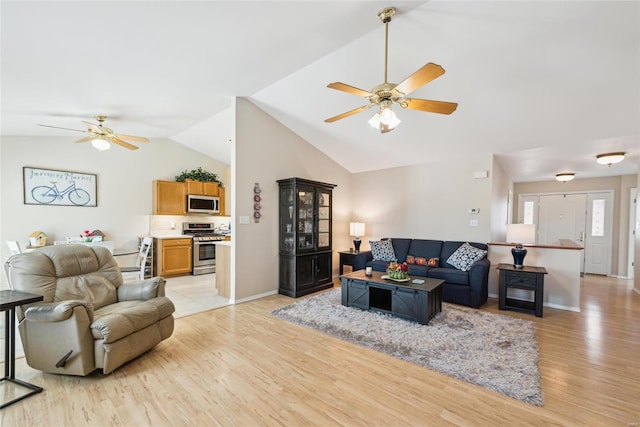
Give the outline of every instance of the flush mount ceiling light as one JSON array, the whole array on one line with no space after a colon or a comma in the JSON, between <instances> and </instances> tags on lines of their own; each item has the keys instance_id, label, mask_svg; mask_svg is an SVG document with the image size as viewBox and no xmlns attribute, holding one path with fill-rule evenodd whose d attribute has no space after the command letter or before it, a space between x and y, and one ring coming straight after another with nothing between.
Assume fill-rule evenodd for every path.
<instances>
[{"instance_id":1,"label":"flush mount ceiling light","mask_svg":"<svg viewBox=\"0 0 640 427\"><path fill-rule=\"evenodd\" d=\"M596 160L599 164L608 165L609 167L613 164L617 163L623 160L626 152L614 152L610 153L601 154L596 156Z\"/></svg>"},{"instance_id":2,"label":"flush mount ceiling light","mask_svg":"<svg viewBox=\"0 0 640 427\"><path fill-rule=\"evenodd\" d=\"M560 173L555 175L555 177L557 181L564 182L570 181L574 179L575 175L574 173Z\"/></svg>"}]
</instances>

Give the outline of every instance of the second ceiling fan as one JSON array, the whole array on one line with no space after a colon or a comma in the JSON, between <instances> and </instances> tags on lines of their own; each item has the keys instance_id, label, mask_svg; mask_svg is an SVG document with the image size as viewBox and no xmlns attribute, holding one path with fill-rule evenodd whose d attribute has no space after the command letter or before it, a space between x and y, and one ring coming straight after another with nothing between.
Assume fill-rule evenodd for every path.
<instances>
[{"instance_id":1,"label":"second ceiling fan","mask_svg":"<svg viewBox=\"0 0 640 427\"><path fill-rule=\"evenodd\" d=\"M387 82L388 48L388 25L396 11L392 6L379 11L378 16L385 25L385 53L384 82L369 91L339 82L330 83L327 87L360 96L369 100L370 104L343 113L325 120L328 124L377 106L379 110L369 121L372 127L377 128L383 133L393 130L400 122L393 112L391 107L394 103L399 105L403 108L442 114L452 114L456 109L458 104L450 102L411 98L405 96L442 75L446 72L439 64L427 63L399 84Z\"/></svg>"},{"instance_id":2,"label":"second ceiling fan","mask_svg":"<svg viewBox=\"0 0 640 427\"><path fill-rule=\"evenodd\" d=\"M127 140L146 143L150 141L147 138L138 136L119 134L114 133L112 129L102 126L107 117L103 115L93 116L98 121L98 125L85 121L81 121L87 126L87 130L81 130L61 127L41 124L38 125L41 126L69 130L79 132L88 133L89 135L76 141L78 143L87 142L91 141L92 145L100 151L109 149L112 142L113 143L131 150L137 150L138 147L124 140Z\"/></svg>"}]
</instances>

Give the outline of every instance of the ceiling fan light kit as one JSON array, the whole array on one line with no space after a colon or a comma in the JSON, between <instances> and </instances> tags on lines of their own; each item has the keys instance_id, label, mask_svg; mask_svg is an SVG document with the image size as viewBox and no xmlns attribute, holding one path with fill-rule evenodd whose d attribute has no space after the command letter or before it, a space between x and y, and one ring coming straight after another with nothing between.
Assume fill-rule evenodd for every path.
<instances>
[{"instance_id":1,"label":"ceiling fan light kit","mask_svg":"<svg viewBox=\"0 0 640 427\"><path fill-rule=\"evenodd\" d=\"M555 175L555 177L557 181L563 182L567 182L572 180L575 178L575 174L573 173L560 173Z\"/></svg>"},{"instance_id":2,"label":"ceiling fan light kit","mask_svg":"<svg viewBox=\"0 0 640 427\"><path fill-rule=\"evenodd\" d=\"M99 151L104 151L110 149L111 145L109 142L101 138L96 138L91 140L91 145Z\"/></svg>"},{"instance_id":3,"label":"ceiling fan light kit","mask_svg":"<svg viewBox=\"0 0 640 427\"><path fill-rule=\"evenodd\" d=\"M610 166L617 163L621 162L624 158L626 152L611 152L613 153L608 153L597 155L596 158L597 163Z\"/></svg>"},{"instance_id":4,"label":"ceiling fan light kit","mask_svg":"<svg viewBox=\"0 0 640 427\"><path fill-rule=\"evenodd\" d=\"M107 117L103 115L98 115L93 117L98 121L98 125L85 121L81 121L87 126L87 130L82 130L66 128L55 126L40 124L38 125L41 126L59 129L70 130L78 132L88 133L89 135L76 141L76 143L91 142L92 146L100 151L108 150L112 143L116 144L131 150L137 150L138 147L124 140L146 143L150 141L144 137L120 134L114 133L112 129L104 127L103 124Z\"/></svg>"},{"instance_id":5,"label":"ceiling fan light kit","mask_svg":"<svg viewBox=\"0 0 640 427\"><path fill-rule=\"evenodd\" d=\"M397 10L392 6L379 11L378 16L385 26L385 54L384 83L376 86L370 91L365 90L339 82L330 83L327 87L356 95L368 99L371 104L363 106L324 120L329 124L378 105L378 112L367 122L373 127L384 133L391 131L401 122L391 108L394 103L406 109L443 114L452 114L457 108L458 103L421 99L405 98L408 94L444 74L445 70L439 65L431 63L426 64L399 84L387 82L388 56L388 25Z\"/></svg>"}]
</instances>

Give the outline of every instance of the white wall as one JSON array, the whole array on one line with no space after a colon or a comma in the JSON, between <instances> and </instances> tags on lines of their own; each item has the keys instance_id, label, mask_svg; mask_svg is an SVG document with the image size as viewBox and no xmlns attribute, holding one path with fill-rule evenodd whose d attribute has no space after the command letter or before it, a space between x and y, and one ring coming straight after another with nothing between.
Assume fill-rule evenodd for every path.
<instances>
[{"instance_id":1,"label":"white wall","mask_svg":"<svg viewBox=\"0 0 640 427\"><path fill-rule=\"evenodd\" d=\"M279 267L278 246L278 179L297 177L336 184L333 194L333 251L349 248L348 227L351 202L350 173L245 98L236 98L236 138L232 155L232 178L236 191L232 209L233 227L233 242L235 249L235 289L235 300L240 301L253 297L277 292ZM259 224L253 221L253 190L255 182L260 183L262 215ZM239 216L250 216L250 223L246 225L239 224ZM337 269L337 251L334 255L334 273Z\"/></svg>"},{"instance_id":2,"label":"white wall","mask_svg":"<svg viewBox=\"0 0 640 427\"><path fill-rule=\"evenodd\" d=\"M488 154L471 158L459 157L446 162L425 164L353 174L351 205L355 216L366 224L366 233L361 249L369 249L369 240L377 240L383 237L398 237L470 241L486 243L491 239L491 180L487 178L474 178L474 172L490 171L492 166L492 156ZM469 208L480 208L479 214L469 214ZM470 227L471 219L478 219L478 226Z\"/></svg>"},{"instance_id":3,"label":"white wall","mask_svg":"<svg viewBox=\"0 0 640 427\"><path fill-rule=\"evenodd\" d=\"M493 162L491 178L491 234L490 241L495 242L506 242L506 226L508 223L509 212L513 207L508 202L510 193L513 197L513 183L497 160L493 155Z\"/></svg>"},{"instance_id":4,"label":"white wall","mask_svg":"<svg viewBox=\"0 0 640 427\"><path fill-rule=\"evenodd\" d=\"M7 250L4 240L18 240L23 245L27 244L29 235L36 230L44 231L47 235L49 244L56 240L63 240L68 236L77 236L85 229L101 229L106 235L106 239L114 241L115 247L129 246L141 235L147 234L149 230L149 219L152 209L152 181L156 179L173 180L180 172L201 166L205 169L224 177L226 165L168 139L153 139L138 150L130 151L115 146L105 152L99 152L89 144L74 144L74 137L3 137L0 144L1 176L0 215L0 255L6 260ZM23 200L23 180L22 175L24 166L90 173L97 175L98 207L77 207L24 205Z\"/></svg>"}]
</instances>

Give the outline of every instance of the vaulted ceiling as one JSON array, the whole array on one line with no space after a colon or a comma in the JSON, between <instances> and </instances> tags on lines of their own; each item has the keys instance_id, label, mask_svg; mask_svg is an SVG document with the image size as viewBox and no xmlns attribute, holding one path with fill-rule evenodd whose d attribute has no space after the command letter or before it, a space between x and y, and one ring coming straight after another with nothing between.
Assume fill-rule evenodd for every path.
<instances>
[{"instance_id":1,"label":"vaulted ceiling","mask_svg":"<svg viewBox=\"0 0 640 427\"><path fill-rule=\"evenodd\" d=\"M514 181L550 180L557 172L575 172L577 178L637 173L640 162L640 2L608 2L580 1L550 2L356 1L340 2L312 1L233 1L37 2L1 1L1 135L69 135L71 143L78 136L62 130L39 127L38 123L82 129L80 122L100 113L110 116L106 125L121 133L173 139L227 163L233 132L229 107L234 96L246 97L352 172L423 163L450 161L458 156L494 153ZM414 97L458 102L458 110L449 116L394 108L402 123L392 132L381 135L367 125L373 109L327 125L324 119L369 103L366 99L326 88L327 83L339 81L368 90L384 81L384 28L376 13L388 5L398 10L389 27L389 81L398 83L429 61L441 65L447 73L412 93ZM629 156L621 163L610 168L595 164L596 153L625 150Z\"/></svg>"}]
</instances>

